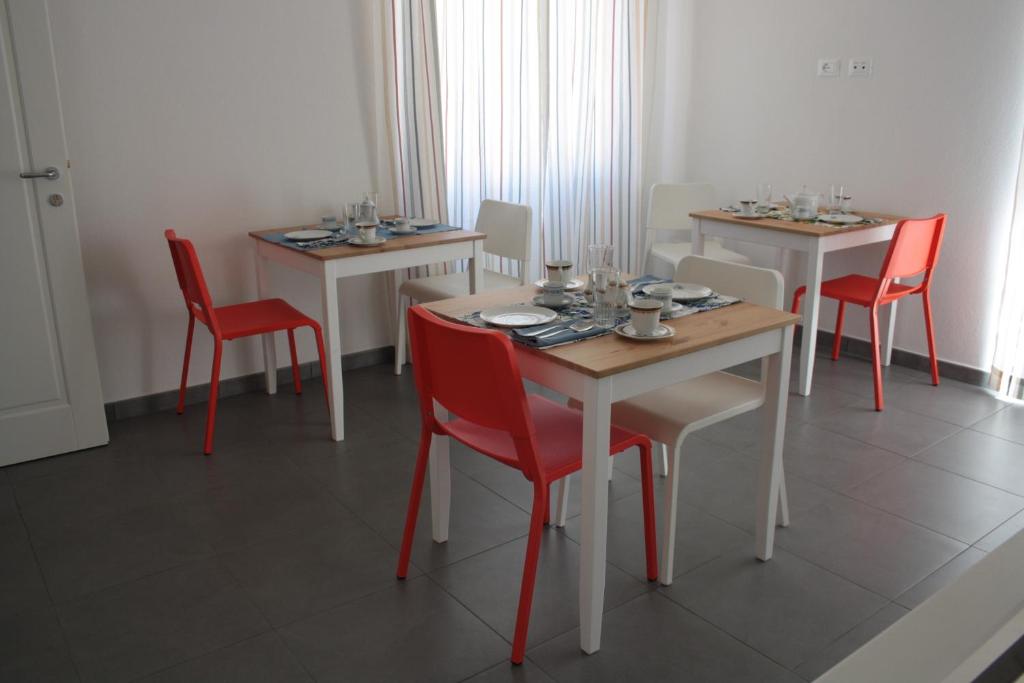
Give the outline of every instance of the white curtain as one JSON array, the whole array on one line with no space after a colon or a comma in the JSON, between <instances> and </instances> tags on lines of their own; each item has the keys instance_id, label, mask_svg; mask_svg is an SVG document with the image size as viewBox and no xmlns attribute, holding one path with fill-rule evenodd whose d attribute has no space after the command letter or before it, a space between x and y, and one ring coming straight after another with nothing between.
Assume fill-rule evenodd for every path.
<instances>
[{"instance_id":1,"label":"white curtain","mask_svg":"<svg viewBox=\"0 0 1024 683\"><path fill-rule=\"evenodd\" d=\"M1023 146L1018 178L1015 206L1010 235L1005 283L1001 303L992 376L994 387L1000 395L1013 399L1024 399L1024 146Z\"/></svg>"},{"instance_id":2,"label":"white curtain","mask_svg":"<svg viewBox=\"0 0 1024 683\"><path fill-rule=\"evenodd\" d=\"M614 243L619 268L635 271L642 261L638 256L640 246L642 85L646 0L436 0L444 147L449 213L453 225L474 226L481 199L487 198L528 204L534 208L534 235L530 277L539 276L545 259L570 259L583 268L588 243ZM492 259L486 267L517 275L513 264Z\"/></svg>"}]
</instances>

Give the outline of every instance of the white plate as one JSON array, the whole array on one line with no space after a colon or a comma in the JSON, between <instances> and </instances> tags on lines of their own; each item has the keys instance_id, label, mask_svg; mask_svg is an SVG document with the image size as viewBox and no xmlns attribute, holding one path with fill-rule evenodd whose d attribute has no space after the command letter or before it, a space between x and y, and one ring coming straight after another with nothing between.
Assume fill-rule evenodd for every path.
<instances>
[{"instance_id":1,"label":"white plate","mask_svg":"<svg viewBox=\"0 0 1024 683\"><path fill-rule=\"evenodd\" d=\"M545 303L543 295L538 295L532 299L533 303L538 306L560 308L573 304L575 300L575 297L568 295L562 295L559 303L555 304Z\"/></svg>"},{"instance_id":2,"label":"white plate","mask_svg":"<svg viewBox=\"0 0 1024 683\"><path fill-rule=\"evenodd\" d=\"M575 291L581 289L584 284L582 280L578 278L573 278L565 287L566 291ZM538 288L542 289L547 282L547 279L542 279L535 282L534 285Z\"/></svg>"},{"instance_id":3,"label":"white plate","mask_svg":"<svg viewBox=\"0 0 1024 683\"><path fill-rule=\"evenodd\" d=\"M434 219L422 218L414 218L409 221L410 226L417 228L421 228L430 227L438 225L438 221Z\"/></svg>"},{"instance_id":4,"label":"white plate","mask_svg":"<svg viewBox=\"0 0 1024 683\"><path fill-rule=\"evenodd\" d=\"M677 301L692 301L707 298L714 293L711 289L698 284L672 282L673 287L672 298ZM646 296L652 296L653 288L660 284L667 284L665 283L656 283L644 286L641 290Z\"/></svg>"},{"instance_id":5,"label":"white plate","mask_svg":"<svg viewBox=\"0 0 1024 683\"><path fill-rule=\"evenodd\" d=\"M522 305L511 305L509 306L501 306L481 311L480 316L483 321L495 326L511 328L532 326L544 324L555 320L558 316L556 312L548 308L538 306Z\"/></svg>"},{"instance_id":6,"label":"white plate","mask_svg":"<svg viewBox=\"0 0 1024 683\"><path fill-rule=\"evenodd\" d=\"M357 237L349 238L348 244L353 246L368 247L378 246L385 243L386 239L382 237L378 237L369 242L363 241Z\"/></svg>"},{"instance_id":7,"label":"white plate","mask_svg":"<svg viewBox=\"0 0 1024 683\"><path fill-rule=\"evenodd\" d=\"M621 336L631 339L642 341L649 341L666 339L674 336L675 332L674 328L660 324L653 335L640 335L636 333L632 323L624 323L613 330Z\"/></svg>"},{"instance_id":8,"label":"white plate","mask_svg":"<svg viewBox=\"0 0 1024 683\"><path fill-rule=\"evenodd\" d=\"M392 233L401 235L404 234L412 234L416 232L416 228L408 225L400 230L397 226L393 226L386 228Z\"/></svg>"},{"instance_id":9,"label":"white plate","mask_svg":"<svg viewBox=\"0 0 1024 683\"><path fill-rule=\"evenodd\" d=\"M309 241L313 241L326 238L331 237L333 233L326 230L312 229L310 230L303 230L293 231L285 234L284 237L290 240L300 242Z\"/></svg>"},{"instance_id":10,"label":"white plate","mask_svg":"<svg viewBox=\"0 0 1024 683\"><path fill-rule=\"evenodd\" d=\"M852 214L820 214L817 220L824 222L834 224L850 224L862 222L864 220L862 217Z\"/></svg>"}]
</instances>

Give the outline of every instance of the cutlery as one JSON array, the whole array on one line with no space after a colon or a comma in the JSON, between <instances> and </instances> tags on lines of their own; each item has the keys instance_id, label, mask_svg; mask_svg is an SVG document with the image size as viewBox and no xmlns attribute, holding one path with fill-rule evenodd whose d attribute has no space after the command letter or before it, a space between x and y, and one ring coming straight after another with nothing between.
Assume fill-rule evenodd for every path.
<instances>
[{"instance_id":1,"label":"cutlery","mask_svg":"<svg viewBox=\"0 0 1024 683\"><path fill-rule=\"evenodd\" d=\"M557 336L567 331L584 332L596 327L594 323L582 321L578 321L565 328L543 334L536 337L538 339L545 339Z\"/></svg>"},{"instance_id":2,"label":"cutlery","mask_svg":"<svg viewBox=\"0 0 1024 683\"><path fill-rule=\"evenodd\" d=\"M537 337L542 334L547 333L560 328L567 328L570 324L563 322L537 330L529 331L530 332L517 331L517 335L525 337Z\"/></svg>"}]
</instances>

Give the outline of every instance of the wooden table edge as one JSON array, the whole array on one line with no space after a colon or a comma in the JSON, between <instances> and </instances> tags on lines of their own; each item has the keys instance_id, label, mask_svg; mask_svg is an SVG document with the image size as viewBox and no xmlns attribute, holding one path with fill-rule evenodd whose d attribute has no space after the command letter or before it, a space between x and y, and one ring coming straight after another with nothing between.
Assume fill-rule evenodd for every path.
<instances>
[{"instance_id":1,"label":"wooden table edge","mask_svg":"<svg viewBox=\"0 0 1024 683\"><path fill-rule=\"evenodd\" d=\"M841 226L827 227L809 223L791 222L768 218L756 219L744 219L736 218L733 214L719 210L703 210L692 212L688 215L692 218L711 220L781 232L785 232L810 236L826 237L893 225L907 218L897 215L866 211L859 211L854 213L867 218L874 218L883 219L882 223L861 224L849 226Z\"/></svg>"},{"instance_id":2,"label":"wooden table edge","mask_svg":"<svg viewBox=\"0 0 1024 683\"><path fill-rule=\"evenodd\" d=\"M318 229L319 225L302 225L290 227L247 231L248 236L257 242L322 261L372 254L400 251L448 243L481 240L486 238L486 234L463 228L421 235L410 235L387 242L377 247L351 247L344 244L317 250L305 250L293 249L282 244L265 239L265 235L278 234L305 229ZM336 250L345 250L338 254ZM425 244L422 240L429 240ZM416 240L414 244L409 241Z\"/></svg>"}]
</instances>

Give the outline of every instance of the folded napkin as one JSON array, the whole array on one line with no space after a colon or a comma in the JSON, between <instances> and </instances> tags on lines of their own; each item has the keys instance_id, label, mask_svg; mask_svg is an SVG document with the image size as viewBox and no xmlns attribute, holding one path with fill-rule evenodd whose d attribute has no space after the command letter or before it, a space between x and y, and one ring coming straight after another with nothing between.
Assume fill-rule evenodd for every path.
<instances>
[{"instance_id":1,"label":"folded napkin","mask_svg":"<svg viewBox=\"0 0 1024 683\"><path fill-rule=\"evenodd\" d=\"M511 337L515 342L536 348L547 348L576 342L610 333L613 330L599 327L594 327L588 330L579 332L568 328L572 323L583 321L589 322L589 318L571 318L558 323L565 326L557 333L542 339L535 336L530 336L530 332L552 327L553 323L525 328L517 328L512 332ZM557 330L551 330L552 334ZM616 325L621 322L617 320Z\"/></svg>"}]
</instances>

